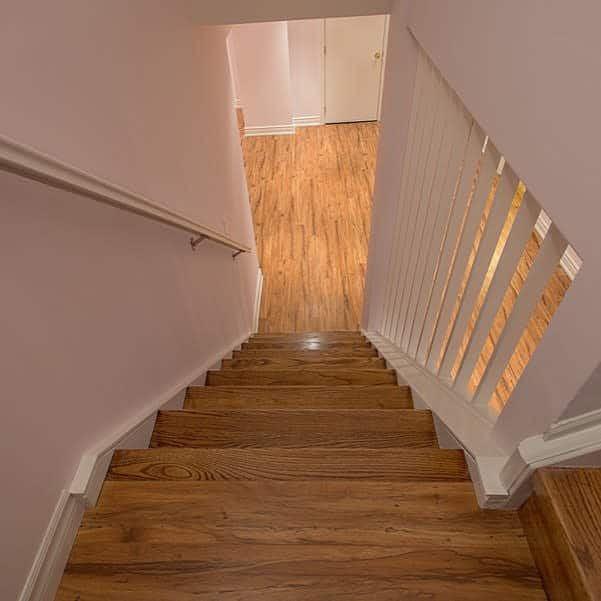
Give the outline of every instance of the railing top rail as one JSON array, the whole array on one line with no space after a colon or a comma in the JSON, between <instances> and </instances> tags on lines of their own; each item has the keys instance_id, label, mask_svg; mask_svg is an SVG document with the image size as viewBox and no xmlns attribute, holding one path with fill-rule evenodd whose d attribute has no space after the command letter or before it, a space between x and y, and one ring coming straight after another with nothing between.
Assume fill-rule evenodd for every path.
<instances>
[{"instance_id":1,"label":"railing top rail","mask_svg":"<svg viewBox=\"0 0 601 601\"><path fill-rule=\"evenodd\" d=\"M171 226L195 235L200 239L207 239L235 251L235 255L252 251L251 247L212 229L158 203L98 177L15 141L5 136L0 135L0 169L58 188L73 192L116 207Z\"/></svg>"}]
</instances>

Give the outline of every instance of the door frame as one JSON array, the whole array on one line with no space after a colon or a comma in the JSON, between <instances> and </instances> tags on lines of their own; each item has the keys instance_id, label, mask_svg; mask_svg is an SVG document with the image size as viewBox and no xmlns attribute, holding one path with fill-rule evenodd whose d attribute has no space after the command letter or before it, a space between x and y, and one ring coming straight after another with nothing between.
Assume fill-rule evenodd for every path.
<instances>
[{"instance_id":1,"label":"door frame","mask_svg":"<svg viewBox=\"0 0 601 601\"><path fill-rule=\"evenodd\" d=\"M326 77L326 49L327 45L326 32L326 17L322 21L322 38L321 43L322 47L321 58L321 77L322 81L321 90L321 111L320 118L322 126L326 124L326 88L327 84ZM380 122L382 105L385 75L386 62L387 62L389 32L390 24L390 14L385 14L384 34L382 48L383 55L382 60L382 65L378 95L378 100L377 121Z\"/></svg>"}]
</instances>

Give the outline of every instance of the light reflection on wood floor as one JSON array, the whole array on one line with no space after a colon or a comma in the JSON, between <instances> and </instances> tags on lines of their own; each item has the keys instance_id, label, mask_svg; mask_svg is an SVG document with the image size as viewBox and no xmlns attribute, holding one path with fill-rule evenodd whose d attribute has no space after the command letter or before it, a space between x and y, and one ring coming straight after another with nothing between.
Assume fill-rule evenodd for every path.
<instances>
[{"instance_id":1,"label":"light reflection on wood floor","mask_svg":"<svg viewBox=\"0 0 601 601\"><path fill-rule=\"evenodd\" d=\"M265 276L259 328L261 332L279 332L345 330L358 330L362 307L375 167L378 127L377 123L358 123L299 128L294 136L245 137L242 142L260 262Z\"/></svg>"}]
</instances>

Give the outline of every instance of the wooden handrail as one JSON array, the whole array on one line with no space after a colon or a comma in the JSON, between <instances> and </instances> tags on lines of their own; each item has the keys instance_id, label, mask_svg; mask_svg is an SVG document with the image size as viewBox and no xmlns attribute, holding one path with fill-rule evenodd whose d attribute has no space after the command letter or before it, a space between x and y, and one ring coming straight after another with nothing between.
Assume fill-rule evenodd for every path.
<instances>
[{"instance_id":1,"label":"wooden handrail","mask_svg":"<svg viewBox=\"0 0 601 601\"><path fill-rule=\"evenodd\" d=\"M0 134L0 169L58 188L73 192L113 206L177 228L195 235L197 239L210 240L234 251L234 256L251 251L251 247L235 240L172 210L160 204L47 155L39 151L23 145Z\"/></svg>"}]
</instances>

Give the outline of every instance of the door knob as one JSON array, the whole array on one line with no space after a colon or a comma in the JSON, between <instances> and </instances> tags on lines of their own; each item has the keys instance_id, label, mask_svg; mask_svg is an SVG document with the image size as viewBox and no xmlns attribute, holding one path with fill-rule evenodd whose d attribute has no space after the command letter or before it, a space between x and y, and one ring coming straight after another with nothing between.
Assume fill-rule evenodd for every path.
<instances>
[{"instance_id":1,"label":"door knob","mask_svg":"<svg viewBox=\"0 0 601 601\"><path fill-rule=\"evenodd\" d=\"M382 57L382 53L379 51L377 51L374 55L374 59L376 60L380 60Z\"/></svg>"}]
</instances>

